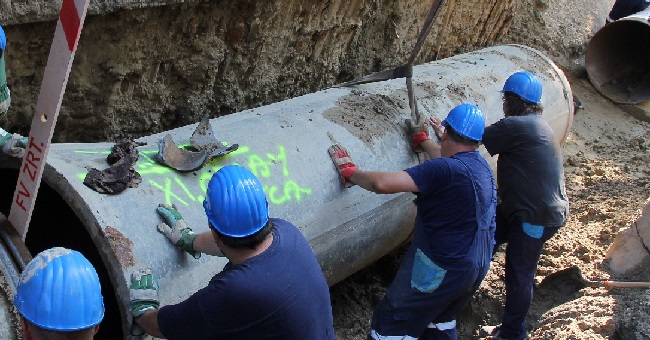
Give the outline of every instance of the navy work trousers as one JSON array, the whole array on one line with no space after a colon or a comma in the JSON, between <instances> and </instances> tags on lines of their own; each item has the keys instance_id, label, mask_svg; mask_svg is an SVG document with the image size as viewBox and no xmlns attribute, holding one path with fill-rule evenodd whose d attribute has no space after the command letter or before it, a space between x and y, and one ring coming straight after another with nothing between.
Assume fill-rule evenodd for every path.
<instances>
[{"instance_id":1,"label":"navy work trousers","mask_svg":"<svg viewBox=\"0 0 650 340\"><path fill-rule=\"evenodd\" d=\"M540 232L536 234L524 229L522 221L508 221L503 215L498 205L495 238L496 244L494 250L500 245L506 243L505 272L506 297L505 308L499 335L507 339L524 339L526 335L526 317L532 302L533 296L534 277L536 272L538 263L544 243L552 237L558 231L559 227L539 227Z\"/></svg>"}]
</instances>

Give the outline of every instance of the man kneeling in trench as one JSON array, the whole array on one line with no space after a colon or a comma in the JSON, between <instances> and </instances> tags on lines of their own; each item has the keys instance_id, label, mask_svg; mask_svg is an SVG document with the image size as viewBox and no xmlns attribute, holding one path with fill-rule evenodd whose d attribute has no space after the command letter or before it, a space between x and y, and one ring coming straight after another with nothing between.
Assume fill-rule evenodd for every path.
<instances>
[{"instance_id":1,"label":"man kneeling in trench","mask_svg":"<svg viewBox=\"0 0 650 340\"><path fill-rule=\"evenodd\" d=\"M413 238L394 280L373 314L369 339L453 339L457 338L456 315L464 309L488 272L493 248L493 234L495 226L496 192L494 176L487 162L477 151L485 126L484 114L475 105L463 104L451 110L441 125L438 119L430 119L441 144L437 144L429 139L427 123L416 125L406 121L411 130L412 146L414 150L421 147L432 159L400 172L374 172L358 170L345 149L336 143L328 151L340 174L344 187L358 185L367 190L384 194L403 192L415 192L417 210Z\"/></svg>"},{"instance_id":2,"label":"man kneeling in trench","mask_svg":"<svg viewBox=\"0 0 650 340\"><path fill-rule=\"evenodd\" d=\"M136 323L144 330L155 337L173 339L295 339L334 340L333 320L328 285L309 244L296 226L280 218L269 218L267 198L258 179L248 169L230 164L216 172L210 180L203 204L211 230L197 235L188 227L175 207L160 205L157 210L166 222L158 225L158 230L165 234L171 242L197 259L202 253L227 257L229 261L220 273L216 274L206 286L181 303L158 308L157 283L150 270L138 271L132 275L130 309Z\"/></svg>"},{"instance_id":3,"label":"man kneeling in trench","mask_svg":"<svg viewBox=\"0 0 650 340\"><path fill-rule=\"evenodd\" d=\"M24 340L68 339L85 340L93 339L104 316L105 311L99 278L92 264L79 252L61 247L56 247L41 252L33 258L22 272L16 294L14 298L14 304L20 315L20 320Z\"/></svg>"}]
</instances>

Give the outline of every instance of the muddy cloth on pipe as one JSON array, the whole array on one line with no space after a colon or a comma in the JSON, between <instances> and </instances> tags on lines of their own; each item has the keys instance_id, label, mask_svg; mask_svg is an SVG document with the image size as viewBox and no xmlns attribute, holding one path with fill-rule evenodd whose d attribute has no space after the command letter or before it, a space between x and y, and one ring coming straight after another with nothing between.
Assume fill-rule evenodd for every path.
<instances>
[{"instance_id":1,"label":"muddy cloth on pipe","mask_svg":"<svg viewBox=\"0 0 650 340\"><path fill-rule=\"evenodd\" d=\"M121 140L115 144L107 158L107 162L111 166L101 171L91 167L84 180L84 184L97 192L105 194L116 194L121 192L130 187L137 187L142 180L141 175L132 167L137 161L139 156L137 146L144 145L144 143L138 143L131 140Z\"/></svg>"}]
</instances>

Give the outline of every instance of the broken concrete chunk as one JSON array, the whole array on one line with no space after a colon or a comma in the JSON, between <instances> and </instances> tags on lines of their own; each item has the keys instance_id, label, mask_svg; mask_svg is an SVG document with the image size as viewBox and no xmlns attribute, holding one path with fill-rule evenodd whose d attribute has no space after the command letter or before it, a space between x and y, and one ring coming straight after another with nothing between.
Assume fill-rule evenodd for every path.
<instances>
[{"instance_id":1,"label":"broken concrete chunk","mask_svg":"<svg viewBox=\"0 0 650 340\"><path fill-rule=\"evenodd\" d=\"M207 159L207 153L204 151L194 152L178 147L174 142L170 134L167 134L159 143L159 152L156 159L162 164L180 171L193 171L203 166Z\"/></svg>"},{"instance_id":2,"label":"broken concrete chunk","mask_svg":"<svg viewBox=\"0 0 650 340\"><path fill-rule=\"evenodd\" d=\"M193 133L190 139L193 149L198 151L191 151L177 146L172 139L171 135L167 134L159 143L159 151L157 158L161 164L165 165L180 171L192 171L200 168L213 158L221 157L229 153L238 149L238 144L226 146L215 137L212 131L209 120L209 113L206 113Z\"/></svg>"}]
</instances>

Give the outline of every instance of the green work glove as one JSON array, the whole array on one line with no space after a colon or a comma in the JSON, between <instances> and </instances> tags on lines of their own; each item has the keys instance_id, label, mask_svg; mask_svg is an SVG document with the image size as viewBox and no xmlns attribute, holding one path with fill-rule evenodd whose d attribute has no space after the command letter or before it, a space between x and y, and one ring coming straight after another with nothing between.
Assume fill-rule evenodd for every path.
<instances>
[{"instance_id":1,"label":"green work glove","mask_svg":"<svg viewBox=\"0 0 650 340\"><path fill-rule=\"evenodd\" d=\"M131 281L129 290L130 298L129 308L133 317L139 317L147 311L156 309L159 307L160 303L158 299L158 285L157 281L150 270L137 270L131 274Z\"/></svg>"},{"instance_id":2,"label":"green work glove","mask_svg":"<svg viewBox=\"0 0 650 340\"><path fill-rule=\"evenodd\" d=\"M4 153L10 156L18 158L22 158L24 156L26 147L29 139L18 134L12 134L7 132L0 128L0 149Z\"/></svg>"},{"instance_id":3,"label":"green work glove","mask_svg":"<svg viewBox=\"0 0 650 340\"><path fill-rule=\"evenodd\" d=\"M170 206L165 204L160 204L156 210L167 223L159 223L157 227L158 231L166 235L169 240L178 247L191 255L196 259L201 258L201 252L198 252L193 249L193 242L197 235L186 224L183 218L174 205Z\"/></svg>"}]
</instances>

